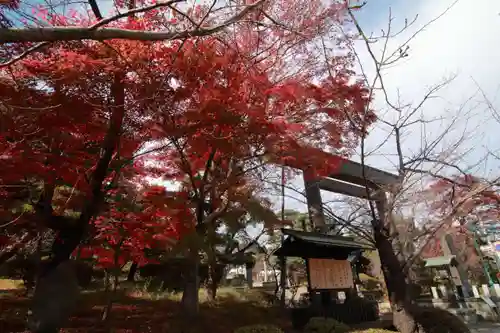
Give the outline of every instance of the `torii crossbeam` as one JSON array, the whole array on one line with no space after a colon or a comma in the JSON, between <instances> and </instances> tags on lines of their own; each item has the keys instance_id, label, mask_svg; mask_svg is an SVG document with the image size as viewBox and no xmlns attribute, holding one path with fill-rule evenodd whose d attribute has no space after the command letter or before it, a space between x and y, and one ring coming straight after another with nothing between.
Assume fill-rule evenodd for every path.
<instances>
[{"instance_id":1,"label":"torii crossbeam","mask_svg":"<svg viewBox=\"0 0 500 333\"><path fill-rule=\"evenodd\" d=\"M392 185L397 184L400 180L398 176L384 171L349 160L344 160L339 170L330 176L312 180L304 176L305 191L309 214L312 223L314 227L321 227L325 225L325 221L324 217L320 190L324 190L335 193L342 194L354 197L375 200L381 217L383 213L382 209L385 205L385 195L379 195L368 198L367 191L373 192L384 192Z\"/></svg>"}]
</instances>

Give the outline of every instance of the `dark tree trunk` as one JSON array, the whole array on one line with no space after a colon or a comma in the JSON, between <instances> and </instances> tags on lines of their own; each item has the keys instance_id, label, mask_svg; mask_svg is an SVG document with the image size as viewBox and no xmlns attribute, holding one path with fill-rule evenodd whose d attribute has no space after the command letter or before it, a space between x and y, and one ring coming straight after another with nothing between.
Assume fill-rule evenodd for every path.
<instances>
[{"instance_id":1,"label":"dark tree trunk","mask_svg":"<svg viewBox=\"0 0 500 333\"><path fill-rule=\"evenodd\" d=\"M413 333L418 332L418 326L414 317L411 313L412 304L408 292L408 287L407 278L401 265L401 261L395 253L392 242L392 224L390 218L390 214L387 214L388 210L385 194L377 196L376 204L379 218L372 221L375 244L378 251L390 301L393 312L393 323L400 333Z\"/></svg>"},{"instance_id":2,"label":"dark tree trunk","mask_svg":"<svg viewBox=\"0 0 500 333\"><path fill-rule=\"evenodd\" d=\"M218 287L217 282L211 280L210 278L207 288L207 293L208 299L210 302L214 302L216 299Z\"/></svg>"},{"instance_id":3,"label":"dark tree trunk","mask_svg":"<svg viewBox=\"0 0 500 333\"><path fill-rule=\"evenodd\" d=\"M199 312L199 278L198 274L199 270L199 261L198 252L191 249L184 268L184 288L182 298L182 305L185 315L189 318L193 318L197 316Z\"/></svg>"},{"instance_id":4,"label":"dark tree trunk","mask_svg":"<svg viewBox=\"0 0 500 333\"><path fill-rule=\"evenodd\" d=\"M31 332L38 333L59 332L60 328L66 321L77 304L78 290L78 286L74 262L69 260L58 265L55 269L40 277L37 283L31 306L32 312L28 319L28 325Z\"/></svg>"},{"instance_id":5,"label":"dark tree trunk","mask_svg":"<svg viewBox=\"0 0 500 333\"><path fill-rule=\"evenodd\" d=\"M61 220L65 218L52 214L50 204L52 194L48 195L45 213L47 225L59 226L53 229L58 231L58 235L53 243L51 251L51 259L42 269L39 281L47 280L47 276L63 274L57 268L62 265L69 265L71 255L84 238L91 220L99 211L100 204L103 199L103 182L108 174L109 166L120 140L123 121L125 114L125 89L122 74L117 74L111 85L111 94L114 105L106 135L103 141L101 154L91 178L90 185L91 191L82 210L80 217L70 223L63 223L60 229ZM49 283L37 283L34 295L43 294L48 305L52 304L57 308L66 303L76 304L78 293L69 294L61 298ZM49 317L45 320L43 313L48 311L42 311L38 314L34 313L42 308L33 309L34 316L42 323L38 326L45 327L44 322L51 321L50 326L59 331L61 323L69 316L71 312L64 312L65 316L57 317L58 322ZM53 193L54 184L50 184ZM42 332L35 329L33 332ZM51 279L57 280L56 276Z\"/></svg>"},{"instance_id":6,"label":"dark tree trunk","mask_svg":"<svg viewBox=\"0 0 500 333\"><path fill-rule=\"evenodd\" d=\"M415 321L409 311L411 306L411 302L407 296L407 287L406 278L404 274L399 260L394 252L388 231L380 225L380 222L374 222L374 233L375 243L379 253L382 268L390 300L393 310L393 316L394 326L402 333L415 333Z\"/></svg>"},{"instance_id":7,"label":"dark tree trunk","mask_svg":"<svg viewBox=\"0 0 500 333\"><path fill-rule=\"evenodd\" d=\"M135 276L137 271L138 265L138 263L134 262L133 262L129 270L127 277L127 281L132 282L136 281L135 280Z\"/></svg>"},{"instance_id":8,"label":"dark tree trunk","mask_svg":"<svg viewBox=\"0 0 500 333\"><path fill-rule=\"evenodd\" d=\"M438 332L471 333L465 324L457 317L447 311L440 313L438 312L444 310L419 308L416 304L413 304L409 290L408 278L403 270L402 263L405 258L401 253L399 258L394 251L392 240L393 229L390 217L387 213L385 197L379 197L376 202L379 218L372 221L375 244L378 251L385 280L392 307L393 315L393 323L400 333L425 333Z\"/></svg>"}]
</instances>

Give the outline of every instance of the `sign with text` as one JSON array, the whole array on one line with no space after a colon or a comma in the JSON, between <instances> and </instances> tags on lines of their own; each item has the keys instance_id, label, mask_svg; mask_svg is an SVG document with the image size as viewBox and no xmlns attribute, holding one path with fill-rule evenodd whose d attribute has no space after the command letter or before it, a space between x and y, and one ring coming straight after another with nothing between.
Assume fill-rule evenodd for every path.
<instances>
[{"instance_id":1,"label":"sign with text","mask_svg":"<svg viewBox=\"0 0 500 333\"><path fill-rule=\"evenodd\" d=\"M345 289L354 287L352 269L349 261L345 260L323 259L314 259L310 258L309 263L310 281L312 289Z\"/></svg>"}]
</instances>

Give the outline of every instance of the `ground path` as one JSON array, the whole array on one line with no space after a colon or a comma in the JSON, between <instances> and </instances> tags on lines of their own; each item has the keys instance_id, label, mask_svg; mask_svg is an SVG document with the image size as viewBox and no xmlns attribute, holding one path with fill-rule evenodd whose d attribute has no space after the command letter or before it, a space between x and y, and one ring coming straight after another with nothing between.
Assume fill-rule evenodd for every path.
<instances>
[{"instance_id":1,"label":"ground path","mask_svg":"<svg viewBox=\"0 0 500 333\"><path fill-rule=\"evenodd\" d=\"M474 325L470 325L470 327L474 333L500 333L500 323L482 323Z\"/></svg>"},{"instance_id":2,"label":"ground path","mask_svg":"<svg viewBox=\"0 0 500 333\"><path fill-rule=\"evenodd\" d=\"M471 328L473 333L500 333L500 323L493 323L484 322L476 324L472 325L471 323L470 328ZM297 300L300 295L300 294L305 293L307 292L307 288L303 286L301 286L298 290L295 297ZM292 295L291 294L287 289L287 298L290 299ZM380 310L387 310L387 305L385 308Z\"/></svg>"}]
</instances>

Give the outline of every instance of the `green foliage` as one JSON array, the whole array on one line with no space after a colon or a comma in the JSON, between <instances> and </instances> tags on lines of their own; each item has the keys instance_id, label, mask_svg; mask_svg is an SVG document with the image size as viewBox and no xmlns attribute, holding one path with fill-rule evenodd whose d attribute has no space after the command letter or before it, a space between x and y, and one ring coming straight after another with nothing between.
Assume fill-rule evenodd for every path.
<instances>
[{"instance_id":1,"label":"green foliage","mask_svg":"<svg viewBox=\"0 0 500 333\"><path fill-rule=\"evenodd\" d=\"M298 230L311 231L311 227L308 213L304 213L297 211L289 209L288 209L284 211L285 219L292 222L292 228ZM306 227L304 230L304 226Z\"/></svg>"},{"instance_id":2,"label":"green foliage","mask_svg":"<svg viewBox=\"0 0 500 333\"><path fill-rule=\"evenodd\" d=\"M283 331L278 327L274 325L251 325L249 326L244 326L239 328L234 331L234 333L283 333Z\"/></svg>"},{"instance_id":3,"label":"green foliage","mask_svg":"<svg viewBox=\"0 0 500 333\"><path fill-rule=\"evenodd\" d=\"M362 286L366 291L380 290L381 288L381 283L377 278L364 274L359 274Z\"/></svg>"},{"instance_id":4,"label":"green foliage","mask_svg":"<svg viewBox=\"0 0 500 333\"><path fill-rule=\"evenodd\" d=\"M234 277L234 278L229 281L230 286L231 286L235 287L244 285L246 282L246 278L244 275L240 274L239 274Z\"/></svg>"},{"instance_id":5,"label":"green foliage","mask_svg":"<svg viewBox=\"0 0 500 333\"><path fill-rule=\"evenodd\" d=\"M350 329L348 326L331 318L315 317L311 318L305 327L304 332L307 333L347 333Z\"/></svg>"},{"instance_id":6,"label":"green foliage","mask_svg":"<svg viewBox=\"0 0 500 333\"><path fill-rule=\"evenodd\" d=\"M22 211L25 213L30 213L34 212L34 209L32 205L27 203L26 203L22 205Z\"/></svg>"}]
</instances>

